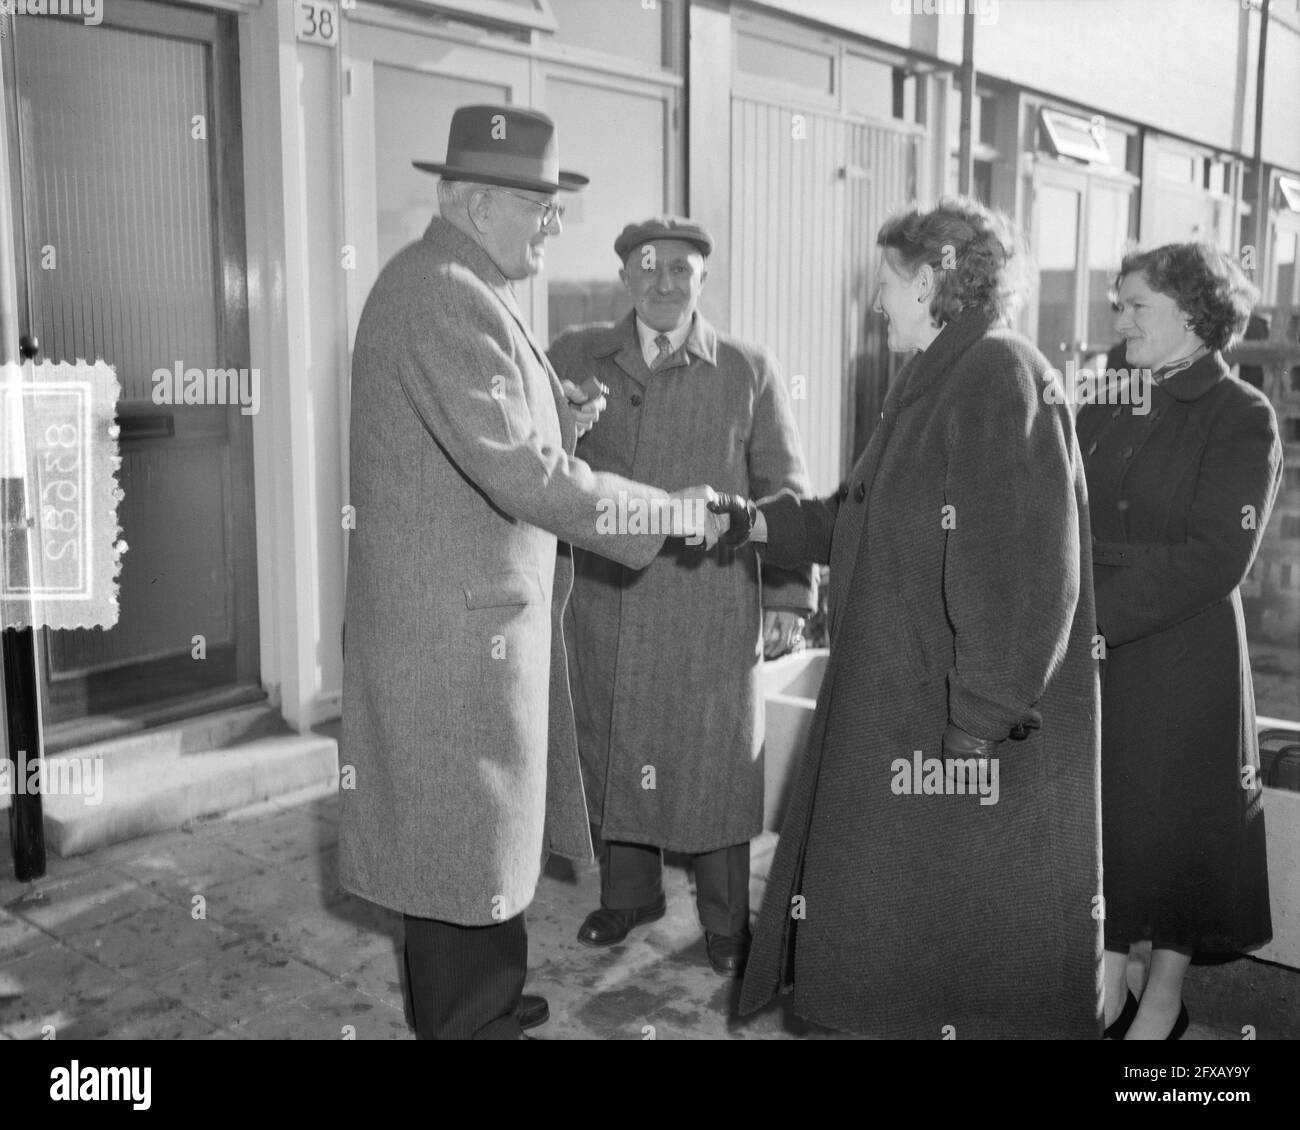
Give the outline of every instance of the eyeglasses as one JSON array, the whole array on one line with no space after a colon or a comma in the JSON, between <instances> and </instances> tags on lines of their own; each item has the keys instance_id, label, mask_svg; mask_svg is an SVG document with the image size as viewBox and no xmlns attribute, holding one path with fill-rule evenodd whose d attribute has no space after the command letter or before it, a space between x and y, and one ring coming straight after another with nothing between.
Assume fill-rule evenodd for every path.
<instances>
[{"instance_id":1,"label":"eyeglasses","mask_svg":"<svg viewBox=\"0 0 1300 1130\"><path fill-rule=\"evenodd\" d=\"M494 188L495 191L514 197L543 210L542 226L548 226L558 217L562 219L565 214L565 205L557 201L548 202L538 201L503 188Z\"/></svg>"}]
</instances>

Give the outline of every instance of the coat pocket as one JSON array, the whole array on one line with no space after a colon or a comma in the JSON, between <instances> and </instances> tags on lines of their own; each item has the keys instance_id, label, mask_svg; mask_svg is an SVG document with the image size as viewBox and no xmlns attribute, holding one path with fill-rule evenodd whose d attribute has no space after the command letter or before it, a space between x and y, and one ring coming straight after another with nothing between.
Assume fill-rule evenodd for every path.
<instances>
[{"instance_id":1,"label":"coat pocket","mask_svg":"<svg viewBox=\"0 0 1300 1130\"><path fill-rule=\"evenodd\" d=\"M463 586L467 610L516 605L540 604L546 602L539 575L533 570L518 571L489 574Z\"/></svg>"}]
</instances>

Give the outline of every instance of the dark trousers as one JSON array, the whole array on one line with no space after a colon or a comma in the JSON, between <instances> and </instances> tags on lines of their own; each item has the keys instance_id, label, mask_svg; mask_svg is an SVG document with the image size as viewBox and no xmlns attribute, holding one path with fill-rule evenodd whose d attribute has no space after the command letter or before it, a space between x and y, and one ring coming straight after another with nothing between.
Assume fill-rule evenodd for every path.
<instances>
[{"instance_id":1,"label":"dark trousers","mask_svg":"<svg viewBox=\"0 0 1300 1130\"><path fill-rule=\"evenodd\" d=\"M749 926L749 894L750 842L746 842L693 856L698 911L703 928L710 933L731 936L742 934ZM607 908L625 910L638 908L654 902L662 895L662 851L656 847L633 843L601 841L601 902Z\"/></svg>"},{"instance_id":2,"label":"dark trousers","mask_svg":"<svg viewBox=\"0 0 1300 1130\"><path fill-rule=\"evenodd\" d=\"M472 927L405 915L405 964L417 1039L519 1039L521 1031L515 1015L525 982L527 957L527 936L523 913L498 924Z\"/></svg>"}]
</instances>

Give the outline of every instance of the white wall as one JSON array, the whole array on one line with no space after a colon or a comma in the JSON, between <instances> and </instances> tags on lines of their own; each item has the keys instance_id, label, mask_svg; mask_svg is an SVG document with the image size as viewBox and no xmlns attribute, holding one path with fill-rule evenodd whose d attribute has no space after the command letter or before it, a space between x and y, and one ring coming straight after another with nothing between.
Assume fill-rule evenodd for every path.
<instances>
[{"instance_id":1,"label":"white wall","mask_svg":"<svg viewBox=\"0 0 1300 1130\"><path fill-rule=\"evenodd\" d=\"M240 20L241 89L243 116L251 364L261 369L265 393L254 431L262 679L289 723L301 730L338 713L341 685L342 572L341 485L343 470L339 407L346 368L339 219L341 194L337 153L339 103L337 50L295 43L292 3L267 3Z\"/></svg>"}]
</instances>

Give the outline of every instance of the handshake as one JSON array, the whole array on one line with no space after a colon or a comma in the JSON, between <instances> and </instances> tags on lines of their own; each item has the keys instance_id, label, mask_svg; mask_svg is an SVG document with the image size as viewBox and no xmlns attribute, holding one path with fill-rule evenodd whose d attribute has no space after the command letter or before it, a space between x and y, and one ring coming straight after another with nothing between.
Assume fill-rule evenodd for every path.
<instances>
[{"instance_id":1,"label":"handshake","mask_svg":"<svg viewBox=\"0 0 1300 1130\"><path fill-rule=\"evenodd\" d=\"M666 504L668 519L665 531L671 536L682 537L691 545L703 545L705 550L711 550L719 541L730 547L739 547L750 539L757 517L757 509L752 501L738 494L719 494L706 484L672 492Z\"/></svg>"}]
</instances>

